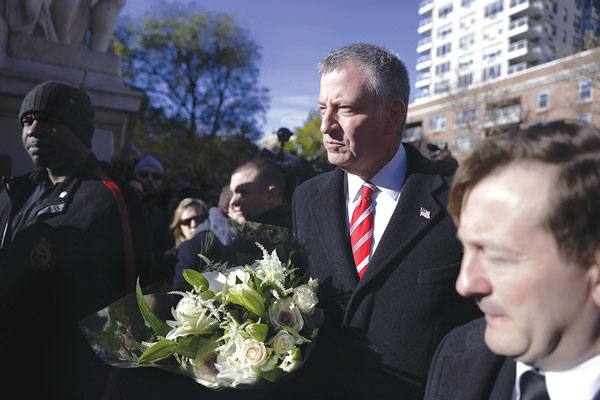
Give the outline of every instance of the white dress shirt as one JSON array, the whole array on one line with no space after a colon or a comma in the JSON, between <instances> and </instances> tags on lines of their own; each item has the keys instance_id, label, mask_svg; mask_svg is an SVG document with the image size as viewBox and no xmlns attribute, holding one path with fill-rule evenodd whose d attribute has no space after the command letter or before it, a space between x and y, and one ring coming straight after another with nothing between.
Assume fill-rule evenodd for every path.
<instances>
[{"instance_id":1,"label":"white dress shirt","mask_svg":"<svg viewBox=\"0 0 600 400\"><path fill-rule=\"evenodd\" d=\"M600 355L598 355L568 370L556 372L551 372L537 371L546 377L546 386L551 400L592 400L594 396L600 389ZM515 389L513 399L520 400L520 378L525 372L534 368L521 362L517 362L516 371Z\"/></svg>"},{"instance_id":2,"label":"white dress shirt","mask_svg":"<svg viewBox=\"0 0 600 400\"><path fill-rule=\"evenodd\" d=\"M395 155L373 178L369 180L376 188L372 196L372 202L374 213L374 221L373 232L370 255L373 255L379 243L395 209L400 196L406 173L406 153L404 148L401 144ZM362 191L362 187L364 180L358 176L346 173L345 189L347 216L347 235L354 210L358 204Z\"/></svg>"}]
</instances>

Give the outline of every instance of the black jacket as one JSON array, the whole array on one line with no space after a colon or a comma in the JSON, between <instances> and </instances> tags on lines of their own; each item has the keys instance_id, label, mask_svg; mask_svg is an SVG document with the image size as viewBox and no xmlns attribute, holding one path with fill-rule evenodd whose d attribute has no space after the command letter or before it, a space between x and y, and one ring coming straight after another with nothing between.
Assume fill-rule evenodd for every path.
<instances>
[{"instance_id":1,"label":"black jacket","mask_svg":"<svg viewBox=\"0 0 600 400\"><path fill-rule=\"evenodd\" d=\"M137 274L143 282L151 279L150 239L145 211L139 199L127 185L121 183L116 172L106 163L100 162L91 154L75 176L69 176L62 182L52 186L45 170L41 168L23 176L12 178L4 178L5 188L0 194L0 225L3 239L0 250L0 319L12 329L2 329L0 335L2 342L16 341L19 345L1 347L2 359L9 360L12 364L7 382L19 381L20 376L36 377L34 385L19 388L19 392L42 391L47 398L95 398L104 388L110 368L93 353L77 326L78 321L103 308L125 295L126 282L124 249L121 219L114 197L108 187L90 171L97 167L120 187L126 205L132 232ZM26 204L35 206L26 218L20 212ZM9 378L14 374L15 380Z\"/></svg>"},{"instance_id":2,"label":"black jacket","mask_svg":"<svg viewBox=\"0 0 600 400\"><path fill-rule=\"evenodd\" d=\"M437 350L430 369L425 396L425 400L452 400L456 399L467 400L511 400L515 385L516 373L516 363L511 358L495 354L485 344L484 336L486 324L485 319L481 318L453 330L443 339ZM594 400L600 400L600 390L594 395Z\"/></svg>"},{"instance_id":3,"label":"black jacket","mask_svg":"<svg viewBox=\"0 0 600 400\"><path fill-rule=\"evenodd\" d=\"M456 292L454 286L460 267L462 248L456 237L456 230L446 209L446 205L453 169L429 161L412 146L405 146L407 158L406 175L399 200L394 212L362 279L357 274L347 233L344 194L344 172L339 169L319 175L296 188L293 202L294 234L297 244L306 250L309 263L309 274L320 280L319 301L325 312L325 323L317 340L317 346L305 371L309 376L303 381L317 384L321 380L314 392L326 392L323 398L365 399L376 398L419 399L423 396L428 367L437 345L449 330L480 315L473 301L462 299ZM429 215L422 215L421 209L429 210Z\"/></svg>"}]
</instances>

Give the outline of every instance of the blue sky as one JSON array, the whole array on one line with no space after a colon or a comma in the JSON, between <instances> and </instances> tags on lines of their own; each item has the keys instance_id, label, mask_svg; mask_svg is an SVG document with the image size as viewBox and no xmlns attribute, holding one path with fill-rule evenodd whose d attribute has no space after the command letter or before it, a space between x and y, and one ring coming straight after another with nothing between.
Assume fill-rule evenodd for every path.
<instances>
[{"instance_id":1,"label":"blue sky","mask_svg":"<svg viewBox=\"0 0 600 400\"><path fill-rule=\"evenodd\" d=\"M261 48L262 58L260 66L262 85L270 90L270 106L263 129L265 135L271 134L283 126L293 129L302 125L311 109L316 109L319 87L319 77L316 66L320 59L332 50L358 42L372 43L395 51L406 63L411 82L411 90L414 90L415 63L417 55L416 48L419 37L417 33L419 0L238 0L166 0L170 2L176 1L181 4L195 3L200 11L225 13L235 16ZM126 0L121 14L136 16L147 12L157 0Z\"/></svg>"}]
</instances>

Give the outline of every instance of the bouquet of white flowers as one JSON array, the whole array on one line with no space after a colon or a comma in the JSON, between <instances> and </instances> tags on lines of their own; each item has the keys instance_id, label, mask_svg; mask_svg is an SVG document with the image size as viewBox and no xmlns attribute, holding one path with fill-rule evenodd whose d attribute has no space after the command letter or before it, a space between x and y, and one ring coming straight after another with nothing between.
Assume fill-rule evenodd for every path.
<instances>
[{"instance_id":1,"label":"bouquet of white flowers","mask_svg":"<svg viewBox=\"0 0 600 400\"><path fill-rule=\"evenodd\" d=\"M157 340L147 344L148 348L138 359L138 365L150 364L173 356L182 367L193 372L195 380L205 386L214 388L235 387L240 384L254 384L262 378L273 382L284 372L290 372L297 368L302 360L301 346L315 340L322 315L316 308L318 301L316 294L318 281L310 279L304 284L294 268L281 262L275 250L271 254L258 243L263 252L263 258L250 265L227 268L220 268L207 260L212 271L202 273L192 270L185 270L184 277L194 289L184 292L171 292L183 296L172 310L173 320L163 322L154 316L148 307L138 285L138 302L143 316L156 333Z\"/></svg>"},{"instance_id":2,"label":"bouquet of white flowers","mask_svg":"<svg viewBox=\"0 0 600 400\"><path fill-rule=\"evenodd\" d=\"M318 308L317 281L304 275L292 263L292 254L284 264L274 249L271 253L256 241L255 259L262 250L262 258L248 264L248 246L239 246L240 252L228 247L228 252L237 254L236 260L245 260L239 265L231 264L231 256L227 262L212 261L200 254L206 264L201 271L184 270L184 277L191 289L174 292L155 287L147 287L145 295L138 283L135 293L120 300L80 322L81 329L97 355L111 365L126 368L147 366L160 368L192 377L196 382L213 389L255 386L260 383L272 382L299 367L315 340L323 317L322 310ZM257 234L274 248L281 235L273 235L272 230L253 230L242 233L246 239L257 239ZM177 303L174 296L180 297Z\"/></svg>"}]
</instances>

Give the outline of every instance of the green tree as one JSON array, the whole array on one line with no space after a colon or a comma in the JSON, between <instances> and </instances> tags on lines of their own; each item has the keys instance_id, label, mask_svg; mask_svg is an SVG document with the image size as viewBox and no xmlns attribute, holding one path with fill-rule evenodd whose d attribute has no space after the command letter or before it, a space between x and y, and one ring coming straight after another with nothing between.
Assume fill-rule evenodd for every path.
<instances>
[{"instance_id":1,"label":"green tree","mask_svg":"<svg viewBox=\"0 0 600 400\"><path fill-rule=\"evenodd\" d=\"M321 119L321 115L319 111L311 110L303 126L295 129L296 141L288 142L286 145L286 150L291 151L295 150L309 160L318 158L326 160L326 153L322 143L322 135L320 131Z\"/></svg>"},{"instance_id":2,"label":"green tree","mask_svg":"<svg viewBox=\"0 0 600 400\"><path fill-rule=\"evenodd\" d=\"M127 85L144 91L150 99L144 117L153 123L147 125L148 134L152 135L158 129L168 128L172 134L184 134L188 136L243 136L252 139L259 137L261 133L259 129L268 105L268 91L258 86L260 52L258 47L247 31L240 27L234 17L223 14L211 14L198 12L191 5L186 7L172 3L157 10L155 15L145 17L140 20L122 19L116 30L113 46L116 53L122 57L123 78Z\"/></svg>"},{"instance_id":3,"label":"green tree","mask_svg":"<svg viewBox=\"0 0 600 400\"><path fill-rule=\"evenodd\" d=\"M173 185L182 182L189 182L198 187L203 189L203 199L216 204L221 186L229 183L230 175L237 166L257 155L258 149L248 138L240 136L219 136L212 138L205 136L200 137L196 136L164 134L154 134L150 136L144 131L143 124L139 124L134 131L132 139L133 143L137 143L143 155L151 155L158 159L167 170L167 180Z\"/></svg>"}]
</instances>

